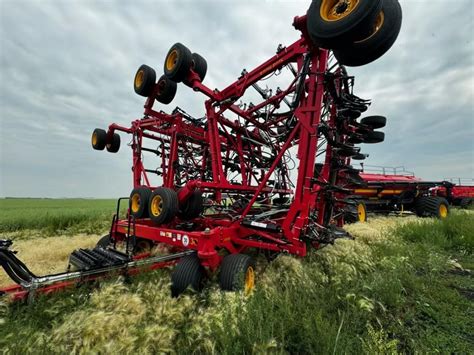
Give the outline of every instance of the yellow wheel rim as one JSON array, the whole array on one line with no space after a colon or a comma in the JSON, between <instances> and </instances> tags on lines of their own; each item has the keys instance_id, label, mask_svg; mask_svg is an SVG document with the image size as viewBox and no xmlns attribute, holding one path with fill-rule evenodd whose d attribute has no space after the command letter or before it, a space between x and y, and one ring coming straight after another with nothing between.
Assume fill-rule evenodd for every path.
<instances>
[{"instance_id":1,"label":"yellow wheel rim","mask_svg":"<svg viewBox=\"0 0 474 355\"><path fill-rule=\"evenodd\" d=\"M245 294L249 294L254 288L255 282L255 275L253 267L249 266L245 274L245 286L244 290Z\"/></svg>"},{"instance_id":2,"label":"yellow wheel rim","mask_svg":"<svg viewBox=\"0 0 474 355\"><path fill-rule=\"evenodd\" d=\"M357 209L358 215L358 219L360 222L364 222L366 219L366 213L365 206L362 204L358 204Z\"/></svg>"},{"instance_id":3,"label":"yellow wheel rim","mask_svg":"<svg viewBox=\"0 0 474 355\"><path fill-rule=\"evenodd\" d=\"M92 136L92 145L94 146L96 145L98 140L97 135L98 134L94 132Z\"/></svg>"},{"instance_id":4,"label":"yellow wheel rim","mask_svg":"<svg viewBox=\"0 0 474 355\"><path fill-rule=\"evenodd\" d=\"M157 195L155 196L154 196L151 202L151 211L153 215L153 216L157 217L160 215L161 215L163 207L163 202L161 196Z\"/></svg>"},{"instance_id":5,"label":"yellow wheel rim","mask_svg":"<svg viewBox=\"0 0 474 355\"><path fill-rule=\"evenodd\" d=\"M446 205L445 204L441 204L439 207L439 214L441 218L446 218L448 215L448 209Z\"/></svg>"},{"instance_id":6,"label":"yellow wheel rim","mask_svg":"<svg viewBox=\"0 0 474 355\"><path fill-rule=\"evenodd\" d=\"M361 40L357 41L354 42L356 43L360 43L366 41L374 36L382 27L384 23L384 13L381 11L378 16L375 23L373 28L373 32L367 37Z\"/></svg>"},{"instance_id":7,"label":"yellow wheel rim","mask_svg":"<svg viewBox=\"0 0 474 355\"><path fill-rule=\"evenodd\" d=\"M326 21L338 21L346 17L354 11L357 7L359 3L359 0L322 0L320 11L320 17Z\"/></svg>"},{"instance_id":8,"label":"yellow wheel rim","mask_svg":"<svg viewBox=\"0 0 474 355\"><path fill-rule=\"evenodd\" d=\"M137 193L133 195L131 201L131 209L133 213L137 213L139 211L140 205L140 197L138 193Z\"/></svg>"},{"instance_id":9,"label":"yellow wheel rim","mask_svg":"<svg viewBox=\"0 0 474 355\"><path fill-rule=\"evenodd\" d=\"M143 70L139 70L136 75L135 77L134 84L135 88L139 88L143 85L144 79L144 72Z\"/></svg>"},{"instance_id":10,"label":"yellow wheel rim","mask_svg":"<svg viewBox=\"0 0 474 355\"><path fill-rule=\"evenodd\" d=\"M175 49L169 54L166 60L166 69L170 71L174 68L177 62L179 56L178 55L178 51Z\"/></svg>"}]
</instances>

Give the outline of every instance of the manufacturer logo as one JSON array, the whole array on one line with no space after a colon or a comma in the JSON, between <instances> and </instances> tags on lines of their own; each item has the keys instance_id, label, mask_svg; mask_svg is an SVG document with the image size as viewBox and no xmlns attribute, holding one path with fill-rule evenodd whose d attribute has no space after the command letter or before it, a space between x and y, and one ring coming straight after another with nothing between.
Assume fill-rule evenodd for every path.
<instances>
[{"instance_id":1,"label":"manufacturer logo","mask_svg":"<svg viewBox=\"0 0 474 355\"><path fill-rule=\"evenodd\" d=\"M189 237L187 235L183 235L182 240L183 247L184 245L185 247L189 245Z\"/></svg>"}]
</instances>

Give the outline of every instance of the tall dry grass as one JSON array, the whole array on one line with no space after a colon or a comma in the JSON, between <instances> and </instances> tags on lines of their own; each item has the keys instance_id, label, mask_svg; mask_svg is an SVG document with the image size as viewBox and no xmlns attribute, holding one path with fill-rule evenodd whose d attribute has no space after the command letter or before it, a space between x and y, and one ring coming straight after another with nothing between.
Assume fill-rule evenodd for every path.
<instances>
[{"instance_id":1,"label":"tall dry grass","mask_svg":"<svg viewBox=\"0 0 474 355\"><path fill-rule=\"evenodd\" d=\"M68 262L69 256L73 250L80 248L87 248L95 246L100 237L99 235L87 235L86 234L73 236L59 236L46 238L24 239L19 239L15 240L12 249L18 252L17 256L29 267L31 271L37 275L42 275L61 272L66 270ZM10 285L11 281L2 268L0 271L0 287Z\"/></svg>"},{"instance_id":2,"label":"tall dry grass","mask_svg":"<svg viewBox=\"0 0 474 355\"><path fill-rule=\"evenodd\" d=\"M471 215L455 214L447 221L391 218L373 219L368 224L357 224L347 227L358 237L355 241L341 240L302 259L282 255L269 264L259 258L260 270L255 291L248 297L239 293L221 293L212 279L202 294L188 293L177 299L170 298L167 269L141 276L130 281L122 279L102 283L99 288L88 288L38 300L35 307L11 306L4 308L3 336L0 340L0 346L7 353L137 353L141 354L168 353L213 353L224 354L247 353L371 353L469 353L474 345L472 337L473 319L469 311L472 303L461 290L473 288L468 268L473 264L472 253L466 248L473 238ZM446 236L452 243L429 243L429 235L434 233ZM450 273L454 268L462 269L468 274Z\"/></svg>"}]
</instances>

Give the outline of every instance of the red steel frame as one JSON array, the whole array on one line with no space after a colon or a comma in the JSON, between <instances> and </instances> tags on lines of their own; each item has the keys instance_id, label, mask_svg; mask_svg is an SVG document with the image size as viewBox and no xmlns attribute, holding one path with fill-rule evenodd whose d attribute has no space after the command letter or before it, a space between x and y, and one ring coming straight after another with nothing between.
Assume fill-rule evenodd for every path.
<instances>
[{"instance_id":1,"label":"red steel frame","mask_svg":"<svg viewBox=\"0 0 474 355\"><path fill-rule=\"evenodd\" d=\"M241 214L232 219L213 214L194 220L194 229L190 231L179 229L179 220L160 226L153 225L150 220L142 219L135 221L134 236L179 247L197 250L203 265L216 268L222 260L218 250L224 249L232 253L242 252L249 248L257 248L305 256L307 252L307 245L302 239L310 222L311 211L317 211L314 221L318 226L328 226L330 219L327 192L323 193L321 185L314 182L314 169L320 134L318 130L323 111L323 101L331 103L331 98L326 86L329 54L327 50L313 47L303 30L301 38L275 55L253 70L245 73L236 81L221 91L212 90L201 83L196 73L190 72L185 82L195 91L199 91L209 98L205 103L207 130L186 123L181 113L168 114L153 110L154 94L145 103L144 118L134 121L130 128L111 123L108 135L113 135L115 131L122 131L133 135L133 187L148 186L153 189L141 159L143 138L161 141L163 146L169 145L169 152L165 148L162 153L161 173L163 177L163 187L177 188L175 163L178 156L182 137L204 151L207 156L202 158L202 166L206 169L210 159L212 175L210 179L196 179L185 181L178 193L180 203L186 200L196 188L213 194L216 203L221 202L223 192L245 194L252 197ZM263 107L273 112L277 109L284 98L296 91L297 77L283 90L257 104L243 109L234 102L245 94L247 89L260 80L290 64L296 64L298 73L302 71L305 64L305 56L309 56L309 74L305 82L305 92L299 104L291 114L296 120L285 140L279 147L273 147L275 154L272 163L263 170L259 179L252 174L252 167L246 166L243 139L247 138L258 144L250 144L251 152L258 153L260 146L267 144L258 132L277 128L281 120L263 121L258 119L256 112ZM298 146L297 157L300 161L293 199L288 211L263 223L271 223L278 226L277 233L241 223L249 217L257 199L270 193L291 193L289 186L269 187L267 183L289 148ZM229 183L224 164L231 149L239 155L241 183ZM123 238L129 229L129 220L116 220L111 230L113 238ZM332 149L327 149L325 165L319 177L320 181L329 181L334 174L331 170ZM332 108L326 124L334 128L336 109ZM232 121L224 116L229 112L239 116L239 121ZM295 18L295 27L302 28L305 18ZM245 125L252 125L256 128L250 131Z\"/></svg>"},{"instance_id":2,"label":"red steel frame","mask_svg":"<svg viewBox=\"0 0 474 355\"><path fill-rule=\"evenodd\" d=\"M17 283L0 289L0 293L8 295L11 301L21 301L33 297L35 293L47 295L53 294L64 290L73 288L77 286L77 279L72 279L74 280L61 281L35 289L27 289ZM133 276L141 273L172 266L177 263L175 259L171 261L163 262L158 262L146 267L139 267L129 268L124 271L122 269L121 274L125 274L128 276ZM100 274L81 278L80 281L84 283L101 280L110 275ZM146 257L149 255L142 255L140 257Z\"/></svg>"}]
</instances>

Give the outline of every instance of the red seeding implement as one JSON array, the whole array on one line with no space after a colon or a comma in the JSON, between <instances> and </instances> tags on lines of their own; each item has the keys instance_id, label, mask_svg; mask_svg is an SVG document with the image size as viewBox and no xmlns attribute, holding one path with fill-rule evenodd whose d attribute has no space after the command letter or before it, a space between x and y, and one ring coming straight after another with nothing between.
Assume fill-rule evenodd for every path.
<instances>
[{"instance_id":1,"label":"red seeding implement","mask_svg":"<svg viewBox=\"0 0 474 355\"><path fill-rule=\"evenodd\" d=\"M471 208L474 204L474 179L462 178L450 178L444 180L442 184L430 190L431 195L435 196L439 196L445 198L451 205L455 206L459 206L461 208Z\"/></svg>"},{"instance_id":2,"label":"red seeding implement","mask_svg":"<svg viewBox=\"0 0 474 355\"><path fill-rule=\"evenodd\" d=\"M255 264L251 254L259 251L270 257L282 252L305 257L309 248L332 242L336 238L349 236L341 228L347 206L354 204L344 198L352 191L347 188L359 173L349 165L350 157L360 155L356 142L376 143L384 141L384 133L373 130L383 126L384 117L372 116L357 120L371 103L353 94L354 78L348 75L344 66L364 65L382 56L394 43L401 26L401 9L397 0L314 0L305 16L295 18L293 24L302 36L290 46L278 46L276 54L251 71L244 70L236 81L221 90L208 88L203 82L207 72L206 60L180 43L173 45L165 58L163 75L157 79L155 70L144 64L135 75L134 89L137 94L146 97L143 115L129 126L111 124L107 131L97 128L92 135L93 149L117 152L120 147L119 131L130 135L133 160L133 189L128 200L128 213L123 219L119 216L121 198L109 234L102 239L94 250L75 250L69 262L78 269L77 279L94 272L94 277L115 268L139 267L133 255L160 243L167 245L178 254L156 258L155 264L179 259L172 275L172 295L177 296L189 286L199 291L206 276L213 272L219 272L219 284L223 290L252 290L255 280ZM193 117L180 107L168 113L154 107L157 103L170 104L180 82L206 97L203 116ZM42 283L43 279L31 276L7 248L2 251L4 265L26 292ZM63 282L71 273L55 275L55 282ZM118 245L124 246L122 253L115 250Z\"/></svg>"},{"instance_id":3,"label":"red seeding implement","mask_svg":"<svg viewBox=\"0 0 474 355\"><path fill-rule=\"evenodd\" d=\"M420 217L428 217L447 218L450 205L457 205L465 208L472 204L474 196L474 186L466 186L467 182L462 182L466 185L456 185L450 181L423 181L401 167L392 168L388 167L365 166L360 174L360 180L354 183L352 195L347 198L355 202L358 213L358 217L353 217L352 221L362 221L366 220L367 211L379 213L400 212L408 211L416 213Z\"/></svg>"}]
</instances>

